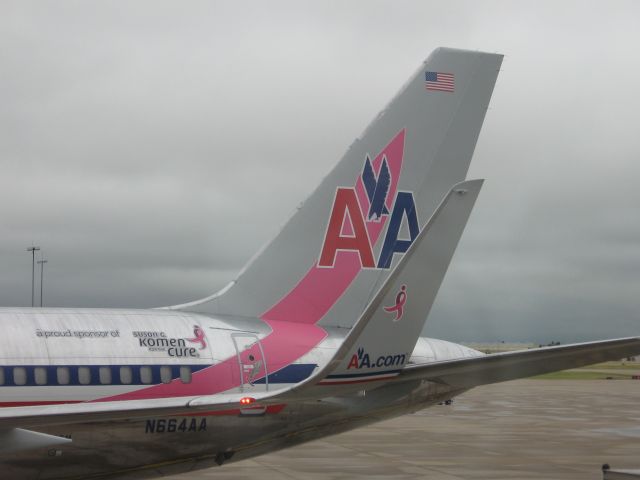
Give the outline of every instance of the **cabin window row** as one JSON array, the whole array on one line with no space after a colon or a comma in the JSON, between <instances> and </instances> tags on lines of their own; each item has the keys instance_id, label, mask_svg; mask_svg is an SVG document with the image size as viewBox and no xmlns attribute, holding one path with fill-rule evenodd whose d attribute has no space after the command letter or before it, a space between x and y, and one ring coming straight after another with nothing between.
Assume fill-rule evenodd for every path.
<instances>
[{"instance_id":1,"label":"cabin window row","mask_svg":"<svg viewBox=\"0 0 640 480\"><path fill-rule=\"evenodd\" d=\"M192 368L188 366L61 366L54 367L47 366L17 366L13 367L0 367L0 386L7 385L25 386L66 385L134 385L139 384L146 385L162 383L167 384L178 377L183 383L191 383L192 377Z\"/></svg>"}]
</instances>

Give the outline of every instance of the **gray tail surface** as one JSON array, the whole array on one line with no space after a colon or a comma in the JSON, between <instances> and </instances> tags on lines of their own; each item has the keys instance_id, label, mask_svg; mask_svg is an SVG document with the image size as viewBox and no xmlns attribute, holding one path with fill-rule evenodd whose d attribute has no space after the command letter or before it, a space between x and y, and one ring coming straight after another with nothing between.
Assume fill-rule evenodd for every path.
<instances>
[{"instance_id":1,"label":"gray tail surface","mask_svg":"<svg viewBox=\"0 0 640 480\"><path fill-rule=\"evenodd\" d=\"M266 320L349 327L358 319L394 266L405 254L452 185L464 180L489 103L502 60L502 55L444 48L434 51L352 145L343 157L269 244L221 291L202 300L166 308L203 313L261 318Z\"/></svg>"}]
</instances>

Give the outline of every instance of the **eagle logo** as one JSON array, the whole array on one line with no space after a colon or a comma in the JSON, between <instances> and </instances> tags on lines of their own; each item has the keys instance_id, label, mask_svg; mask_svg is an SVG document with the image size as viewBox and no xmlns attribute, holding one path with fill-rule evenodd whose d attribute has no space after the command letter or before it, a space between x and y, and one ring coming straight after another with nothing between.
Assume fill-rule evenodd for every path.
<instances>
[{"instance_id":1,"label":"eagle logo","mask_svg":"<svg viewBox=\"0 0 640 480\"><path fill-rule=\"evenodd\" d=\"M388 215L389 212L386 206L386 201L391 182L391 176L386 157L384 155L379 173L377 178L376 178L369 156L367 156L365 162L362 175L362 179L370 204L367 220L371 220L375 217L375 221L380 221L382 215Z\"/></svg>"}]
</instances>

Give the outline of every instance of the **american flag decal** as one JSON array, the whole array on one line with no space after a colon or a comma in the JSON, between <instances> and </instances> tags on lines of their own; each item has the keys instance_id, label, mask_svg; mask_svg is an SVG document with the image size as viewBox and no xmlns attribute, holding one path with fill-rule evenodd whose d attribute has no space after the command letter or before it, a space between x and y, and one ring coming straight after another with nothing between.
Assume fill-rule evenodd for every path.
<instances>
[{"instance_id":1,"label":"american flag decal","mask_svg":"<svg viewBox=\"0 0 640 480\"><path fill-rule=\"evenodd\" d=\"M450 73L435 72L429 71L425 71L425 82L426 90L440 91L447 92L454 92L454 74Z\"/></svg>"}]
</instances>

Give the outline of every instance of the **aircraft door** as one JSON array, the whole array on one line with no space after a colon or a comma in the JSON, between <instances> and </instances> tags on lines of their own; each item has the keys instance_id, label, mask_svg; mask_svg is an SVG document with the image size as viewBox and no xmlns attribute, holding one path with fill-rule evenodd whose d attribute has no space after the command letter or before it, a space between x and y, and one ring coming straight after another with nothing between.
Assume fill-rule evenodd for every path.
<instances>
[{"instance_id":1,"label":"aircraft door","mask_svg":"<svg viewBox=\"0 0 640 480\"><path fill-rule=\"evenodd\" d=\"M258 337L254 334L248 333L233 333L232 337L237 356L240 379L240 391L249 393L252 392L262 392L269 390L267 371L267 364L263 349Z\"/></svg>"}]
</instances>

